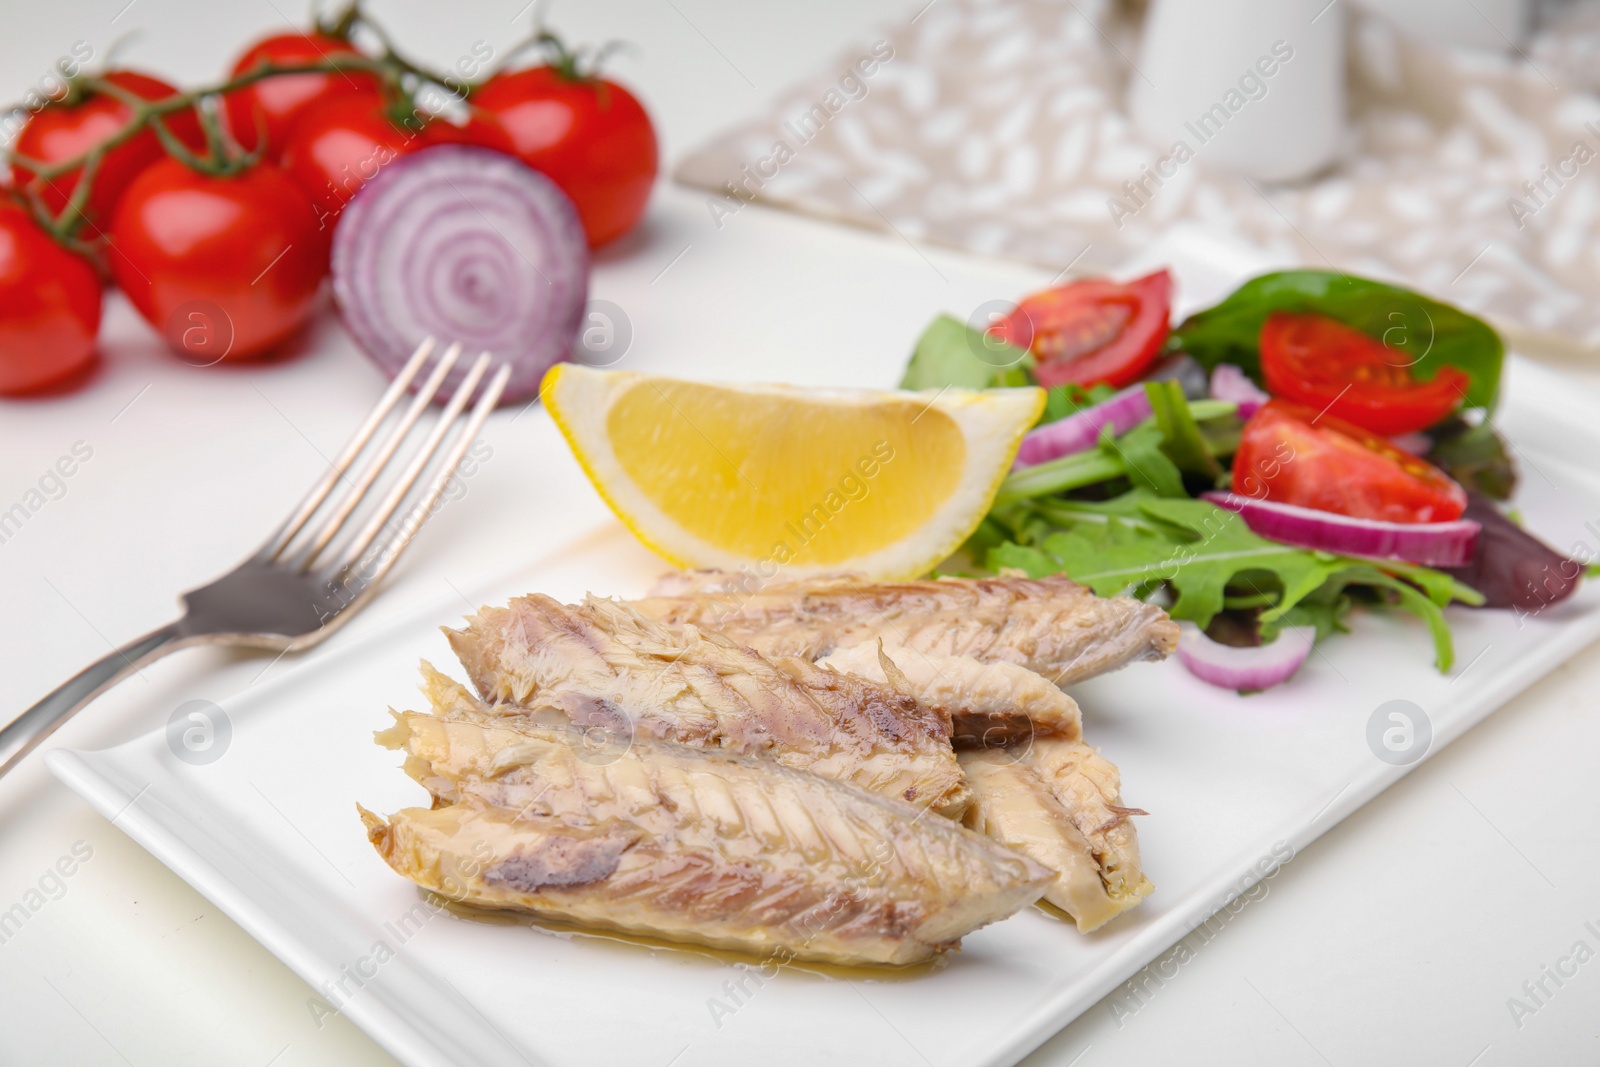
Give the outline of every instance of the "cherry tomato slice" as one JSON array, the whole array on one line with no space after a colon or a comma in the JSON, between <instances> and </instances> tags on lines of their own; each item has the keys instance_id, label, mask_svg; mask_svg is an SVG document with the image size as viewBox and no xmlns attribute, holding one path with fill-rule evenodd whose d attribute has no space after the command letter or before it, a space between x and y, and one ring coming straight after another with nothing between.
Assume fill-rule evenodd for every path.
<instances>
[{"instance_id":1,"label":"cherry tomato slice","mask_svg":"<svg viewBox=\"0 0 1600 1067\"><path fill-rule=\"evenodd\" d=\"M1138 379L1156 359L1168 335L1172 279L1166 269L1122 285L1102 278L1078 281L1030 295L988 331L1006 341L1034 353L1036 379L1041 386L1050 387L1071 383L1086 386L1103 383L1120 388Z\"/></svg>"},{"instance_id":2,"label":"cherry tomato slice","mask_svg":"<svg viewBox=\"0 0 1600 1067\"><path fill-rule=\"evenodd\" d=\"M60 246L21 208L0 195L0 395L11 396L32 393L69 382L95 364L95 337L101 317L102 286L90 262Z\"/></svg>"},{"instance_id":3,"label":"cherry tomato slice","mask_svg":"<svg viewBox=\"0 0 1600 1067\"><path fill-rule=\"evenodd\" d=\"M1267 318L1260 335L1260 358L1265 385L1272 394L1317 408L1385 437L1417 431L1440 422L1461 403L1470 379L1457 367L1443 365L1429 382L1419 382L1410 370L1411 356L1339 321L1320 314L1277 312Z\"/></svg>"},{"instance_id":4,"label":"cherry tomato slice","mask_svg":"<svg viewBox=\"0 0 1600 1067\"><path fill-rule=\"evenodd\" d=\"M133 117L132 107L111 95L91 93L72 105L50 105L30 117L17 136L17 154L46 162L60 162L79 155L122 130ZM91 239L100 235L100 225L108 222L119 198L141 171L165 155L155 131L147 129L103 154L86 207L87 225L80 235ZM160 100L178 91L162 80L133 71L121 70L104 74L105 80L145 100ZM189 108L167 116L166 127L189 148L199 151L205 144L197 114ZM76 188L80 171L75 169L42 183L41 195L51 213L60 213ZM19 188L34 177L33 172L19 165L14 169Z\"/></svg>"},{"instance_id":5,"label":"cherry tomato slice","mask_svg":"<svg viewBox=\"0 0 1600 1067\"><path fill-rule=\"evenodd\" d=\"M1444 522L1461 517L1468 500L1464 489L1436 467L1367 430L1305 406L1275 399L1262 406L1244 426L1232 470L1232 491L1263 500L1321 510L1359 518L1406 523Z\"/></svg>"},{"instance_id":6,"label":"cherry tomato slice","mask_svg":"<svg viewBox=\"0 0 1600 1067\"><path fill-rule=\"evenodd\" d=\"M362 72L332 72L289 75L267 78L223 96L230 132L245 150L255 150L259 131L265 130L269 154L275 159L282 152L292 125L306 109L324 100L355 96L381 102L380 82L374 75ZM303 64L338 56L360 54L350 43L324 34L294 32L262 38L245 51L233 65L232 74L237 76L262 63Z\"/></svg>"}]
</instances>

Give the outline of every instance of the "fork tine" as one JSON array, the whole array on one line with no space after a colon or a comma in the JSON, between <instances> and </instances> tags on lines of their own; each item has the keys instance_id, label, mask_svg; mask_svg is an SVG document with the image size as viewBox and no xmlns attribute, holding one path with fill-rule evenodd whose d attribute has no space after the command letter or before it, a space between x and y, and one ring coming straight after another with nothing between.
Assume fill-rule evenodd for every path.
<instances>
[{"instance_id":1,"label":"fork tine","mask_svg":"<svg viewBox=\"0 0 1600 1067\"><path fill-rule=\"evenodd\" d=\"M312 516L367 443L375 430L393 407L433 351L436 343L431 335L421 342L405 365L392 381L367 417L326 472L302 500L286 522L275 531L257 554L258 558L268 560L276 558Z\"/></svg>"},{"instance_id":2,"label":"fork tine","mask_svg":"<svg viewBox=\"0 0 1600 1067\"><path fill-rule=\"evenodd\" d=\"M426 467L490 365L490 355L486 351L476 361L467 379L455 393L434 430L414 461L367 524L344 551L332 573L341 575L360 560ZM503 364L483 391L461 431L451 443L438 470L413 509L414 513L426 515L445 488L466 451L476 438L484 423L497 404L511 374L511 365ZM421 526L423 521L403 523L399 532L385 544L379 564L372 575L363 579L369 585L385 573Z\"/></svg>"},{"instance_id":3,"label":"fork tine","mask_svg":"<svg viewBox=\"0 0 1600 1067\"><path fill-rule=\"evenodd\" d=\"M328 544L336 537L351 514L364 498L410 432L422 413L429 405L462 351L459 341L445 350L397 424L375 454L364 466L351 487L340 500L301 555L298 564L301 570L309 569Z\"/></svg>"},{"instance_id":4,"label":"fork tine","mask_svg":"<svg viewBox=\"0 0 1600 1067\"><path fill-rule=\"evenodd\" d=\"M489 365L490 355L486 352L479 356L460 385L455 391L421 446L362 528L338 551L336 569L351 565L364 552L394 513L437 451L441 442L454 425L455 421L476 389Z\"/></svg>"}]
</instances>

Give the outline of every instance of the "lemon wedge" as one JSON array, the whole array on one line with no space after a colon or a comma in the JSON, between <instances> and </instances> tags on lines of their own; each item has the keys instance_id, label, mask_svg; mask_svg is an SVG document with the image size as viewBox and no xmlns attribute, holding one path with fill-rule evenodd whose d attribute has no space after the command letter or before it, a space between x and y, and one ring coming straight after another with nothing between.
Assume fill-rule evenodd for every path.
<instances>
[{"instance_id":1,"label":"lemon wedge","mask_svg":"<svg viewBox=\"0 0 1600 1067\"><path fill-rule=\"evenodd\" d=\"M977 527L1013 460L1021 439L1043 410L1044 392L1036 388L925 392L823 390L774 385L717 385L558 363L542 381L541 398L599 493L630 531L657 553L677 566L745 570L762 578L853 571L878 580L923 575L953 552Z\"/></svg>"}]
</instances>

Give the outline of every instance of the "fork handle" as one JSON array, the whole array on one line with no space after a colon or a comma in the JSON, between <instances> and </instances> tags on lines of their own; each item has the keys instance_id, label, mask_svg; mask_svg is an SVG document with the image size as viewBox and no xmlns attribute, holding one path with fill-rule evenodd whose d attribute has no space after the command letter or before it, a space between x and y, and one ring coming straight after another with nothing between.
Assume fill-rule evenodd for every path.
<instances>
[{"instance_id":1,"label":"fork handle","mask_svg":"<svg viewBox=\"0 0 1600 1067\"><path fill-rule=\"evenodd\" d=\"M82 670L0 730L0 777L5 774L40 743L100 693L127 675L187 643L180 621L175 621L124 645Z\"/></svg>"}]
</instances>

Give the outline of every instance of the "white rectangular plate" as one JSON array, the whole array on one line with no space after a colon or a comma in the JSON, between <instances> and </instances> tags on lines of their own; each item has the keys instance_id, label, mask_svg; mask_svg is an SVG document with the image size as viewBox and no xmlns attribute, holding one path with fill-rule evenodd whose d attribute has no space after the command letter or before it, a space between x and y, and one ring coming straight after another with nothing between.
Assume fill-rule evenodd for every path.
<instances>
[{"instance_id":1,"label":"white rectangular plate","mask_svg":"<svg viewBox=\"0 0 1600 1067\"><path fill-rule=\"evenodd\" d=\"M1600 634L1600 589L1586 587L1574 600L1531 616L1451 609L1459 659L1451 676L1434 672L1425 627L1409 616L1357 613L1353 633L1328 641L1289 685L1246 699L1202 685L1174 662L1138 666L1076 687L1088 738L1123 769L1125 800L1152 812L1140 822L1143 852L1156 892L1143 907L1089 938L1033 909L974 934L944 967L901 979L762 967L761 963L529 926L475 921L422 907L417 890L386 868L365 840L354 804L385 812L422 802L422 794L370 735L388 722L385 706L414 706L417 659L455 667L437 626L460 619L463 602L442 603L357 641L333 645L224 707L232 732L223 756L204 766L178 760L161 731L104 752L55 751L48 759L55 774L244 927L397 1057L408 1064L693 1065L859 1063L969 1066L1013 1063L1261 877L1407 772L1375 756L1368 722L1386 701L1411 701L1430 727L1434 752ZM1517 501L1530 527L1561 549L1600 547L1600 480L1574 460L1600 454L1600 437L1568 382L1527 362L1512 362L1502 425L1519 449L1523 482ZM608 524L518 573L466 592L478 603L536 590L569 600L587 592L636 596L661 569L620 527Z\"/></svg>"}]
</instances>

